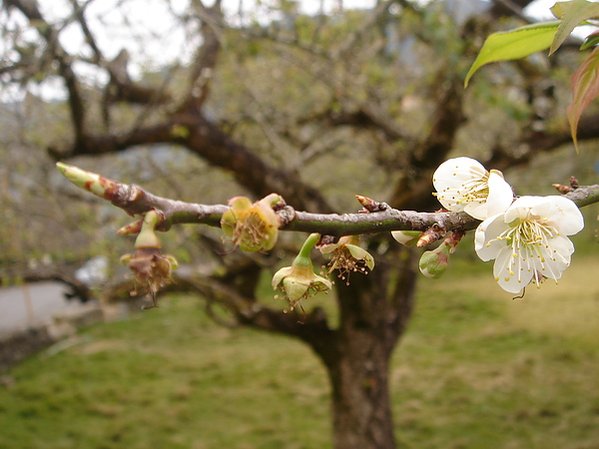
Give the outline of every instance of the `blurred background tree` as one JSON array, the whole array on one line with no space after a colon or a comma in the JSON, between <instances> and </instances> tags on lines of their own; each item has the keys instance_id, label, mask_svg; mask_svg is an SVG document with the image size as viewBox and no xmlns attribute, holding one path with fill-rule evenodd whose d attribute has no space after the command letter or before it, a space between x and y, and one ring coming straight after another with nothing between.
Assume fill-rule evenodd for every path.
<instances>
[{"instance_id":1,"label":"blurred background tree","mask_svg":"<svg viewBox=\"0 0 599 449\"><path fill-rule=\"evenodd\" d=\"M287 1L238 3L190 1L65 1L5 0L2 9L0 195L5 226L0 229L2 278L34 280L59 279L73 287L75 294L85 299L98 294L76 279L73 272L95 255L106 254L113 263L131 244L112 233L124 223L122 213L70 188L54 173L53 160L64 160L126 182L135 182L163 196L204 203L223 203L237 193L259 198L276 191L295 209L322 212L356 210L352 194L361 193L401 209L433 210L439 207L431 194L431 174L450 155L470 155L487 165L507 172L517 189L547 193L551 183L575 173L583 184L596 176L593 150L574 158L564 112L568 97L568 77L580 56L566 47L550 60L541 55L483 70L465 92L462 79L484 38L492 31L534 20L526 14L529 1L378 1L358 10L322 1L310 14L302 3ZM271 254L247 255L223 246L219 233L200 226L167 233L166 246L185 264L172 288L197 293L211 311L216 306L227 313L225 320L298 338L310 347L326 367L331 382L334 446L342 449L396 447L389 396L389 360L410 319L417 279L417 254L394 243L387 235L368 236L367 247L376 257L377 267L369 276L353 275L349 286L337 281L335 300L338 309L307 302L306 313L284 313L260 285L297 246L297 236L286 235ZM110 265L109 280L100 293L104 301L126 297L131 285L117 267ZM590 111L580 123L579 141L591 141L599 136L598 111Z\"/></svg>"}]
</instances>

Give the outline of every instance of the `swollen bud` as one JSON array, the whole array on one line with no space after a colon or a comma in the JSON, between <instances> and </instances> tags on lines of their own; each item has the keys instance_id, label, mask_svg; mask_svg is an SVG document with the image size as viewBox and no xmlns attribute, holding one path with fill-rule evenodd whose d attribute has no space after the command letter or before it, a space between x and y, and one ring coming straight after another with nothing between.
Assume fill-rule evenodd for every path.
<instances>
[{"instance_id":1,"label":"swollen bud","mask_svg":"<svg viewBox=\"0 0 599 449\"><path fill-rule=\"evenodd\" d=\"M95 173L84 170L74 166L58 162L56 165L59 171L73 184L102 198L111 199L118 187L118 183Z\"/></svg>"},{"instance_id":2,"label":"swollen bud","mask_svg":"<svg viewBox=\"0 0 599 449\"><path fill-rule=\"evenodd\" d=\"M436 279L442 276L447 268L451 251L450 246L444 242L434 250L430 251L425 251L420 258L419 265L420 272L426 277Z\"/></svg>"}]
</instances>

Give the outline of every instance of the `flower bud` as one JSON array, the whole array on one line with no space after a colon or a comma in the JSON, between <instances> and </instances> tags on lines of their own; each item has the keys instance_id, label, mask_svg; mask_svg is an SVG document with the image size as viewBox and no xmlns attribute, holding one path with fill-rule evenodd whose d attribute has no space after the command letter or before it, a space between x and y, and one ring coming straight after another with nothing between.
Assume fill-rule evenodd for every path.
<instances>
[{"instance_id":1,"label":"flower bud","mask_svg":"<svg viewBox=\"0 0 599 449\"><path fill-rule=\"evenodd\" d=\"M420 272L426 277L436 279L442 276L448 265L451 249L449 245L444 242L434 250L430 251L425 251L420 258L419 265Z\"/></svg>"},{"instance_id":2,"label":"flower bud","mask_svg":"<svg viewBox=\"0 0 599 449\"><path fill-rule=\"evenodd\" d=\"M74 166L58 162L56 165L60 172L71 182L75 185L92 193L102 198L111 199L118 187L118 183L95 173L84 170Z\"/></svg>"}]
</instances>

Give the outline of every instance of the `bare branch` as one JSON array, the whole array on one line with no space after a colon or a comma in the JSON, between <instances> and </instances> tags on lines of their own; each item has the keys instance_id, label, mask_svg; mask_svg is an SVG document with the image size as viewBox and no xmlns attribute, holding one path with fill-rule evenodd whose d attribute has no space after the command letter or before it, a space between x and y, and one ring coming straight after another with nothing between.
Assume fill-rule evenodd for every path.
<instances>
[{"instance_id":1,"label":"bare branch","mask_svg":"<svg viewBox=\"0 0 599 449\"><path fill-rule=\"evenodd\" d=\"M71 65L71 56L61 47L58 37L58 31L43 17L35 0L7 0L5 5L17 8L35 27L40 35L45 39L55 58L58 63L58 70L65 83L69 94L68 100L75 136L76 142L80 142L84 139L85 133L85 115L86 111L78 79Z\"/></svg>"},{"instance_id":2,"label":"bare branch","mask_svg":"<svg viewBox=\"0 0 599 449\"><path fill-rule=\"evenodd\" d=\"M259 196L265 196L274 191L279 192L294 206L324 212L332 209L318 190L304 183L298 174L285 171L271 166L261 159L254 151L230 138L213 123L198 112L174 115L168 120L160 124L139 129L123 134L110 134L88 137L65 153L55 150L50 150L57 159L86 154L94 155L122 151L135 145L158 143L174 143L184 146L194 153L202 157L212 164L232 171L237 181Z\"/></svg>"},{"instance_id":3,"label":"bare branch","mask_svg":"<svg viewBox=\"0 0 599 449\"><path fill-rule=\"evenodd\" d=\"M321 214L293 210L289 205L277 212L284 230L308 232L315 232L328 235L349 235L384 232L396 230L426 230L434 225L446 231L457 230L473 230L481 222L462 212L420 212L399 210L389 207L382 211L373 213ZM108 179L95 174L81 170L75 167L58 164L61 170L66 177L77 185L101 197L130 214L140 214L153 210L161 211L163 218L157 229L166 230L175 224L189 223L219 226L222 215L229 207L224 205L207 205L180 201L161 197L153 194L136 185L130 185ZM565 196L571 199L580 207L599 201L599 184L580 187Z\"/></svg>"}]
</instances>

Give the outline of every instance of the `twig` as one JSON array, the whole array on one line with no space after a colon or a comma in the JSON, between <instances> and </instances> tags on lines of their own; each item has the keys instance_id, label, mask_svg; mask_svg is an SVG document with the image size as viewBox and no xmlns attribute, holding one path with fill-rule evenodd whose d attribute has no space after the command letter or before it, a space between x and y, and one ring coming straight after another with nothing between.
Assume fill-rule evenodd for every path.
<instances>
[{"instance_id":1,"label":"twig","mask_svg":"<svg viewBox=\"0 0 599 449\"><path fill-rule=\"evenodd\" d=\"M481 222L462 212L419 212L389 208L373 213L320 214L293 210L292 206L287 206L277 212L281 218L282 228L290 231L315 232L325 235L349 235L386 232L397 230L418 230L423 231L435 226L446 231L460 230L465 231L475 229ZM59 167L65 176L75 184L109 201L131 215L141 214L151 210L160 210L164 217L157 230L168 230L172 225L187 223L219 226L222 215L229 207L225 205L209 205L185 202L157 196L139 186L126 184L108 179L93 173L59 163ZM581 186L566 195L580 207L599 202L599 184L587 186Z\"/></svg>"}]
</instances>

